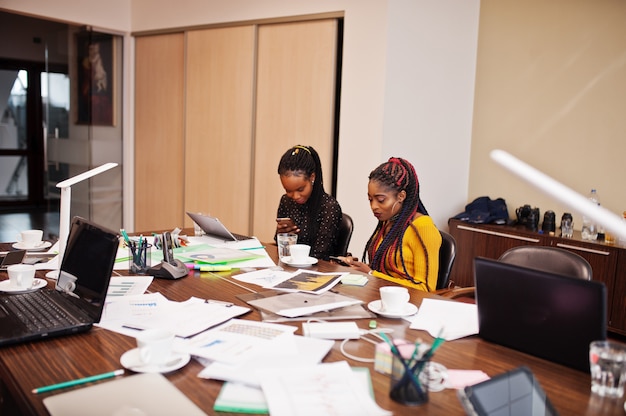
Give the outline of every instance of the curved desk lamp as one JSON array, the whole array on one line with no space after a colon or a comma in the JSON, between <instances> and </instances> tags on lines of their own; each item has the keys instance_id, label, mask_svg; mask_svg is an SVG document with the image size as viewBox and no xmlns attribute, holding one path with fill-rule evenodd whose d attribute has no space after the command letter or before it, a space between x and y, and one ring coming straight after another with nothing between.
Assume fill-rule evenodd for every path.
<instances>
[{"instance_id":1,"label":"curved desk lamp","mask_svg":"<svg viewBox=\"0 0 626 416\"><path fill-rule=\"evenodd\" d=\"M69 235L70 217L71 193L71 186L84 180L104 172L119 165L111 162L90 170L58 183L56 187L61 189L60 208L59 243L58 258L58 265L56 269L47 273L46 277L57 280L60 267Z\"/></svg>"},{"instance_id":2,"label":"curved desk lamp","mask_svg":"<svg viewBox=\"0 0 626 416\"><path fill-rule=\"evenodd\" d=\"M626 223L623 218L603 207L595 204L586 197L559 182L506 152L495 148L490 154L491 158L502 166L526 181L538 188L549 196L559 201L573 210L585 215L591 218L609 230L615 235L626 240Z\"/></svg>"}]
</instances>

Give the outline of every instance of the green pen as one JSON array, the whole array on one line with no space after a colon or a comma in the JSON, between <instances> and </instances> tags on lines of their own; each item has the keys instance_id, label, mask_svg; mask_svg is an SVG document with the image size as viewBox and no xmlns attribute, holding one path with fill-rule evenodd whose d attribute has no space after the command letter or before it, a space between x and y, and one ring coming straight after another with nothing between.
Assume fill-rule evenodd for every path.
<instances>
[{"instance_id":1,"label":"green pen","mask_svg":"<svg viewBox=\"0 0 626 416\"><path fill-rule=\"evenodd\" d=\"M31 391L36 394L64 388L83 384L91 382L114 377L124 374L124 369L119 369L114 371L79 379L69 381L51 385L37 388Z\"/></svg>"}]
</instances>

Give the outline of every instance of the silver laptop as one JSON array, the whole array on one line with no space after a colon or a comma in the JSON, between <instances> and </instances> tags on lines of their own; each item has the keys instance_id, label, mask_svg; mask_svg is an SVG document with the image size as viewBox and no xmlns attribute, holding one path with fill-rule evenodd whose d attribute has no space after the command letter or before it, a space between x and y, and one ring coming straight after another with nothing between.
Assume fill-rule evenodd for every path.
<instances>
[{"instance_id":1,"label":"silver laptop","mask_svg":"<svg viewBox=\"0 0 626 416\"><path fill-rule=\"evenodd\" d=\"M490 341L584 371L589 371L589 345L592 340L607 339L607 291L604 283L565 276L519 266L484 258L478 257L474 259L476 296L479 324L479 336Z\"/></svg>"},{"instance_id":2,"label":"silver laptop","mask_svg":"<svg viewBox=\"0 0 626 416\"><path fill-rule=\"evenodd\" d=\"M228 230L224 224L220 222L218 218L206 215L187 212L187 214L197 225L201 227L208 236L224 240L225 241L240 241L252 239L252 237L244 235L233 233Z\"/></svg>"}]
</instances>

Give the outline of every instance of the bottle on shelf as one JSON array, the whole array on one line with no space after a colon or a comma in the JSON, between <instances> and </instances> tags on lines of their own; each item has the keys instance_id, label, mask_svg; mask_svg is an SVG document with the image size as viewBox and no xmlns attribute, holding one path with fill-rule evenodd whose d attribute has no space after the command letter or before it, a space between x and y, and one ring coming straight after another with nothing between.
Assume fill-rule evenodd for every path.
<instances>
[{"instance_id":1,"label":"bottle on shelf","mask_svg":"<svg viewBox=\"0 0 626 416\"><path fill-rule=\"evenodd\" d=\"M573 219L571 213L564 213L561 220L561 236L564 238L572 238L573 236L573 226L574 228Z\"/></svg>"},{"instance_id":2,"label":"bottle on shelf","mask_svg":"<svg viewBox=\"0 0 626 416\"><path fill-rule=\"evenodd\" d=\"M619 240L619 244L623 246L626 246L626 237L622 237L620 236ZM626 211L624 211L623 214L623 221L626 222Z\"/></svg>"},{"instance_id":3,"label":"bottle on shelf","mask_svg":"<svg viewBox=\"0 0 626 416\"><path fill-rule=\"evenodd\" d=\"M596 240L598 237L598 230L597 226L593 220L587 216L583 215L583 222L581 232L581 238L584 240ZM598 194L596 189L592 189L588 196L589 200L598 205L600 205ZM602 233L602 239L604 239L604 235Z\"/></svg>"}]
</instances>

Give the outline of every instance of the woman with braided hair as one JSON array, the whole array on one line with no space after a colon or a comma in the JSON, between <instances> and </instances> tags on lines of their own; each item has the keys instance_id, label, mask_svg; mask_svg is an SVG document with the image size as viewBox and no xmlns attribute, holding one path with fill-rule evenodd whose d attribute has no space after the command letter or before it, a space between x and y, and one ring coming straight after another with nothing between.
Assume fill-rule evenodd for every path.
<instances>
[{"instance_id":1,"label":"woman with braided hair","mask_svg":"<svg viewBox=\"0 0 626 416\"><path fill-rule=\"evenodd\" d=\"M439 262L439 251L442 239L439 232L420 199L418 177L412 164L404 159L392 157L369 174L368 197L373 214L379 221L364 250L362 262L347 257L346 261L361 271L409 287L426 291L436 290Z\"/></svg>"},{"instance_id":2,"label":"woman with braided hair","mask_svg":"<svg viewBox=\"0 0 626 416\"><path fill-rule=\"evenodd\" d=\"M284 218L290 218L293 222L293 226L279 221L277 225L276 233L294 232L298 234L298 243L306 244L311 246L310 256L326 260L330 257L344 253L337 253L337 236L342 217L342 210L336 199L324 191L322 169L318 153L310 146L296 145L286 151L281 158L278 167L278 173L285 193L281 198L277 212L277 219Z\"/></svg>"}]
</instances>

